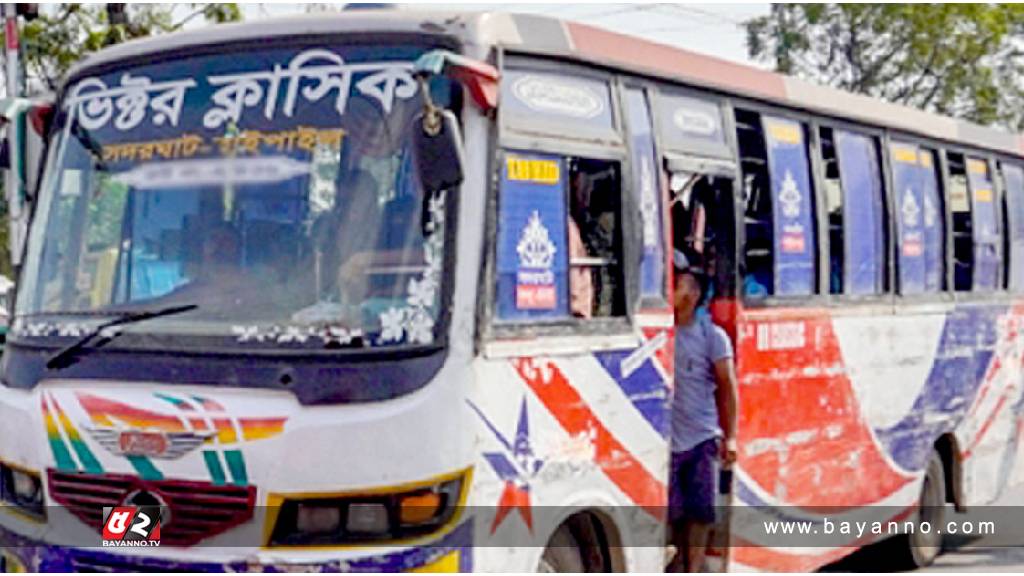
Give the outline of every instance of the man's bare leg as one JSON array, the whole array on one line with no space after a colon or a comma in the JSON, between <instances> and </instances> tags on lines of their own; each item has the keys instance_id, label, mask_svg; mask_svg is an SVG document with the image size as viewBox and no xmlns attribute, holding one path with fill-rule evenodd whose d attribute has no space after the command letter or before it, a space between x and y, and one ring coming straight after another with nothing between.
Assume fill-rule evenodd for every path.
<instances>
[{"instance_id":1,"label":"man's bare leg","mask_svg":"<svg viewBox=\"0 0 1024 576\"><path fill-rule=\"evenodd\" d=\"M712 524L693 522L687 522L685 533L686 538L685 540L686 546L685 550L686 562L685 570L688 572L703 572L708 539Z\"/></svg>"},{"instance_id":2,"label":"man's bare leg","mask_svg":"<svg viewBox=\"0 0 1024 576\"><path fill-rule=\"evenodd\" d=\"M670 542L675 551L674 555L666 567L666 572L675 573L685 572L687 548L685 531L683 526L680 523L670 527L671 533L670 538Z\"/></svg>"}]
</instances>

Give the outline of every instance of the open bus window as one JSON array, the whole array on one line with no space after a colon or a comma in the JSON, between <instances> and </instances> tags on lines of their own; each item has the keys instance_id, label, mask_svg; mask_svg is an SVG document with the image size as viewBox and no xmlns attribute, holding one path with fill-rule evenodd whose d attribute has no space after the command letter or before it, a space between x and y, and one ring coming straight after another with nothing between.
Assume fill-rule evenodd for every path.
<instances>
[{"instance_id":1,"label":"open bus window","mask_svg":"<svg viewBox=\"0 0 1024 576\"><path fill-rule=\"evenodd\" d=\"M827 210L829 231L830 293L860 295L881 294L885 288L885 254L884 215L880 166L876 142L870 137L846 131L820 128L821 152L824 168L825 199Z\"/></svg>"},{"instance_id":2,"label":"open bus window","mask_svg":"<svg viewBox=\"0 0 1024 576\"><path fill-rule=\"evenodd\" d=\"M816 224L807 153L805 128L801 123L778 117L761 117L753 111L736 110L736 122L742 173L744 180L744 227L745 231L743 293L748 299L771 295L788 296L803 296L815 293L817 272Z\"/></svg>"},{"instance_id":3,"label":"open bus window","mask_svg":"<svg viewBox=\"0 0 1024 576\"><path fill-rule=\"evenodd\" d=\"M954 153L947 153L947 160L949 175L949 204L952 217L954 290L959 291L970 291L972 287L972 277L974 256L973 251L971 208L968 187L966 168L963 155Z\"/></svg>"},{"instance_id":4,"label":"open bus window","mask_svg":"<svg viewBox=\"0 0 1024 576\"><path fill-rule=\"evenodd\" d=\"M743 253L744 262L743 291L745 296L754 298L767 296L773 292L773 235L770 181L767 164L767 153L758 115L747 111L736 110L736 123L743 181L745 243Z\"/></svg>"},{"instance_id":5,"label":"open bus window","mask_svg":"<svg viewBox=\"0 0 1024 576\"><path fill-rule=\"evenodd\" d=\"M834 137L833 129L824 127L820 129L821 155L824 173L824 197L828 221L829 259L829 290L831 294L839 294L843 293L844 267L844 258L843 191L840 179L839 162Z\"/></svg>"},{"instance_id":6,"label":"open bus window","mask_svg":"<svg viewBox=\"0 0 1024 576\"><path fill-rule=\"evenodd\" d=\"M621 316L625 314L621 238L621 185L617 163L572 157L569 161L570 182L569 187L569 225L571 313L579 318Z\"/></svg>"},{"instance_id":7,"label":"open bus window","mask_svg":"<svg viewBox=\"0 0 1024 576\"><path fill-rule=\"evenodd\" d=\"M672 175L671 188L672 193L673 245L684 254L689 265L699 268L712 280L709 296L734 294L732 275L733 265L731 256L734 252L733 179L707 174L677 172Z\"/></svg>"}]
</instances>

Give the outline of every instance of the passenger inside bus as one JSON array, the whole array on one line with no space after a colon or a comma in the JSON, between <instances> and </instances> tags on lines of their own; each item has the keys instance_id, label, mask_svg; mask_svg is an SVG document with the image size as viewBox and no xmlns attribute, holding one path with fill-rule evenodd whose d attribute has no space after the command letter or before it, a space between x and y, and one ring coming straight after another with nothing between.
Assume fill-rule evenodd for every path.
<instances>
[{"instance_id":1,"label":"passenger inside bus","mask_svg":"<svg viewBox=\"0 0 1024 576\"><path fill-rule=\"evenodd\" d=\"M190 280L169 293L150 301L150 304L167 300L177 303L195 303L206 312L216 314L235 309L244 304L252 304L252 299L257 294L252 283L243 269L241 243L238 231L228 222L218 222L207 227L199 252L199 261L193 269Z\"/></svg>"},{"instance_id":2,"label":"passenger inside bus","mask_svg":"<svg viewBox=\"0 0 1024 576\"><path fill-rule=\"evenodd\" d=\"M570 175L569 234L570 260L570 307L573 315L582 318L619 316L623 314L624 302L621 286L622 280L621 260L616 255L621 253L620 222L620 179L616 165L608 161L574 158L569 160Z\"/></svg>"}]
</instances>

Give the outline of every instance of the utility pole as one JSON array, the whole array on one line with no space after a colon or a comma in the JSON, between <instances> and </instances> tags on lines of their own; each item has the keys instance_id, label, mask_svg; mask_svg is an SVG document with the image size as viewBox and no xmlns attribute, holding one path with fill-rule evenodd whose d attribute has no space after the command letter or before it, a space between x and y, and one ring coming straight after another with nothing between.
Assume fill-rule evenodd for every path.
<instances>
[{"instance_id":1,"label":"utility pole","mask_svg":"<svg viewBox=\"0 0 1024 576\"><path fill-rule=\"evenodd\" d=\"M9 166L5 174L4 185L7 202L9 231L9 241L12 263L16 268L20 263L20 248L23 237L27 231L24 221L24 199L23 188L24 184L19 134L22 123L21 114L15 114L7 127L7 142ZM20 43L18 21L18 5L14 3L6 3L2 5L5 31L5 67L6 95L9 100L9 108L13 103L13 99L20 97L22 92L20 72Z\"/></svg>"}]
</instances>

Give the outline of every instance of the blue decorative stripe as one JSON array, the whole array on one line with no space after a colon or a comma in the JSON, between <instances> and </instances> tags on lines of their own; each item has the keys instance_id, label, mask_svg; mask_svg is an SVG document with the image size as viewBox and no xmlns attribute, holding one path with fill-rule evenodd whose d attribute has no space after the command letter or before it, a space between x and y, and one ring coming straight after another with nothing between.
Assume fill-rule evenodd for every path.
<instances>
[{"instance_id":1,"label":"blue decorative stripe","mask_svg":"<svg viewBox=\"0 0 1024 576\"><path fill-rule=\"evenodd\" d=\"M952 430L962 421L980 387L992 361L997 338L996 326L998 318L1009 310L1004 306L986 305L957 306L947 316L935 355L935 361L925 383L908 414L892 427L874 430L880 441L893 460L906 470L918 471L923 469L933 449L934 442L944 433Z\"/></svg>"},{"instance_id":2,"label":"blue decorative stripe","mask_svg":"<svg viewBox=\"0 0 1024 576\"><path fill-rule=\"evenodd\" d=\"M616 382L636 409L661 436L667 437L669 433L669 422L668 413L670 402L668 386L661 374L652 363L658 361L654 355L647 359L627 377L622 376L621 367L623 361L636 351L635 350L602 352L593 354L605 370Z\"/></svg>"}]
</instances>

